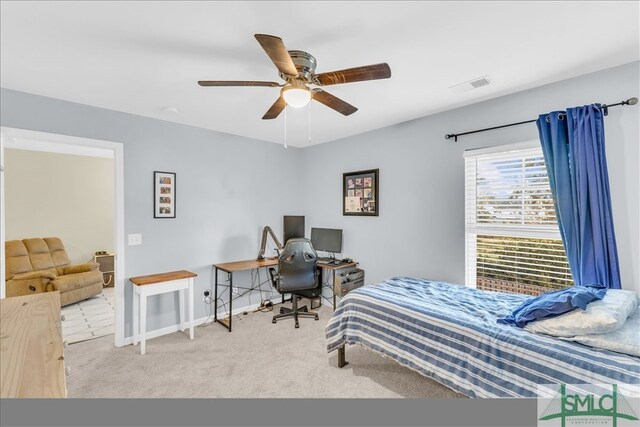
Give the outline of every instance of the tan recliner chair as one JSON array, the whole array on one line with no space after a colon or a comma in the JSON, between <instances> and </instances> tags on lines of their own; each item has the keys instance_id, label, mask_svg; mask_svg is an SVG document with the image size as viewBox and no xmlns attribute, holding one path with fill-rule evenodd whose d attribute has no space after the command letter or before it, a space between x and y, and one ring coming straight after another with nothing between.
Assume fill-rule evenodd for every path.
<instances>
[{"instance_id":1,"label":"tan recliner chair","mask_svg":"<svg viewBox=\"0 0 640 427\"><path fill-rule=\"evenodd\" d=\"M102 275L98 269L99 265L95 263L72 265L60 238L50 237L5 241L6 291L6 297L34 294L56 290L60 292L61 304L63 306L80 301L101 293L103 286Z\"/></svg>"}]
</instances>

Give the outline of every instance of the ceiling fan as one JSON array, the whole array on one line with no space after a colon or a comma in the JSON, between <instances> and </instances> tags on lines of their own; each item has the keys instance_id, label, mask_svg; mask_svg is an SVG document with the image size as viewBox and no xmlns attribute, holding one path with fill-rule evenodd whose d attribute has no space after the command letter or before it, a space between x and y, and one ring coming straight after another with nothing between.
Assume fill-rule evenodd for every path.
<instances>
[{"instance_id":1,"label":"ceiling fan","mask_svg":"<svg viewBox=\"0 0 640 427\"><path fill-rule=\"evenodd\" d=\"M342 70L315 74L317 62L315 58L307 52L296 50L288 51L281 38L275 36L256 33L255 37L277 68L280 76L286 82L282 84L265 81L198 81L199 86L207 87L246 86L277 87L281 88L279 97L262 118L264 120L274 119L285 109L286 105L296 108L306 106L311 98L346 116L358 111L356 107L342 100L319 88L310 88L309 85L324 86L387 78L391 77L391 71L387 63L383 63L346 69Z\"/></svg>"}]
</instances>

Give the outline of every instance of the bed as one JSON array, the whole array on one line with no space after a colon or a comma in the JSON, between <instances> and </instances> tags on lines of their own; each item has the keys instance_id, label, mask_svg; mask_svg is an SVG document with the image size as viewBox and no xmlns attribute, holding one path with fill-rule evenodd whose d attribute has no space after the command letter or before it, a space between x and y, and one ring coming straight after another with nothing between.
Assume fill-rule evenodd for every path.
<instances>
[{"instance_id":1,"label":"bed","mask_svg":"<svg viewBox=\"0 0 640 427\"><path fill-rule=\"evenodd\" d=\"M628 385L635 389L640 383L640 358L604 350L598 350L582 345L528 332L514 326L497 324L496 319L509 313L528 297L523 295L481 291L455 284L408 277L396 277L380 283L361 287L346 295L336 309L326 328L327 352L338 351L339 367L345 364L345 344L357 344L374 351L470 397L537 397L539 384L609 384Z\"/></svg>"}]
</instances>

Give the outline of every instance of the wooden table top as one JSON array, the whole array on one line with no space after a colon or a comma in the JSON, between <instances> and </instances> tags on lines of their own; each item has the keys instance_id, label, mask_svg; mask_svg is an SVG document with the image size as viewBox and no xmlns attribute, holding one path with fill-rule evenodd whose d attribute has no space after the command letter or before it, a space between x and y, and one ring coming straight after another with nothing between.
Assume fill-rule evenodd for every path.
<instances>
[{"instance_id":1,"label":"wooden table top","mask_svg":"<svg viewBox=\"0 0 640 427\"><path fill-rule=\"evenodd\" d=\"M324 262L319 261L317 264L319 268L334 270L340 269L348 267L356 266L360 263L356 262L344 263L338 265L328 264Z\"/></svg>"},{"instance_id":2,"label":"wooden table top","mask_svg":"<svg viewBox=\"0 0 640 427\"><path fill-rule=\"evenodd\" d=\"M276 266L278 265L278 258L266 258L262 260L246 260L215 264L213 266L221 270L228 272L232 272L248 270L265 267ZM317 265L321 268L334 270L358 265L358 262L354 262L337 265L328 264L323 262L318 262Z\"/></svg>"},{"instance_id":3,"label":"wooden table top","mask_svg":"<svg viewBox=\"0 0 640 427\"><path fill-rule=\"evenodd\" d=\"M61 309L59 291L39 294L6 298L0 301L0 398L63 398L67 396L64 366L63 343L61 335Z\"/></svg>"},{"instance_id":4,"label":"wooden table top","mask_svg":"<svg viewBox=\"0 0 640 427\"><path fill-rule=\"evenodd\" d=\"M132 283L138 286L149 285L164 282L194 277L197 277L197 274L189 271L183 270L179 270L181 271L176 271L157 274L142 276L133 277L129 279Z\"/></svg>"},{"instance_id":5,"label":"wooden table top","mask_svg":"<svg viewBox=\"0 0 640 427\"><path fill-rule=\"evenodd\" d=\"M261 260L255 259L214 264L213 266L219 269L227 272L231 272L249 270L265 267L276 266L278 265L278 258L265 258Z\"/></svg>"}]
</instances>

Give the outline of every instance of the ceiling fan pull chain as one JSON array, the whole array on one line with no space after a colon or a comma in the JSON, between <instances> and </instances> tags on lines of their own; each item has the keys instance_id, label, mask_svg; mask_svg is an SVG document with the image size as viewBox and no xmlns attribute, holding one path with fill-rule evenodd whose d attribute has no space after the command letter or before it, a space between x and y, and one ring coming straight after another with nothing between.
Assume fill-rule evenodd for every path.
<instances>
[{"instance_id":1,"label":"ceiling fan pull chain","mask_svg":"<svg viewBox=\"0 0 640 427\"><path fill-rule=\"evenodd\" d=\"M284 133L284 148L287 149L287 108L285 105L284 114L284 128L285 126Z\"/></svg>"},{"instance_id":2,"label":"ceiling fan pull chain","mask_svg":"<svg viewBox=\"0 0 640 427\"><path fill-rule=\"evenodd\" d=\"M308 107L308 142L310 143L312 142L311 133L311 102L309 102Z\"/></svg>"}]
</instances>

